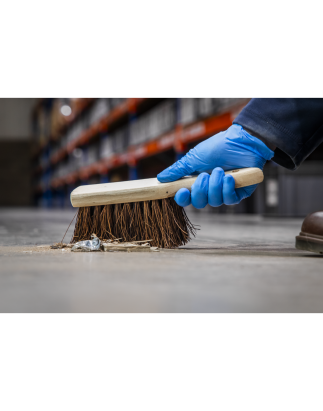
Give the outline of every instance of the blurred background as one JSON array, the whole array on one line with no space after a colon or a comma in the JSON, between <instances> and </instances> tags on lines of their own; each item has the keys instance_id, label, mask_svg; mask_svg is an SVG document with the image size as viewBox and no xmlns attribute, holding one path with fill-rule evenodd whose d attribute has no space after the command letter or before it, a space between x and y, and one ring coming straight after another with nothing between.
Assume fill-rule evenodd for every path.
<instances>
[{"instance_id":1,"label":"blurred background","mask_svg":"<svg viewBox=\"0 0 323 411\"><path fill-rule=\"evenodd\" d=\"M45 208L71 208L69 197L72 190L78 185L120 181L154 177L165 168L180 158L190 149L203 140L229 127L233 120L250 99L232 98L179 98L173 99L157 98L93 98L89 99L71 98L40 98L36 99L0 99L0 177L1 187L0 206L29 206ZM197 213L250 213L266 215L300 217L322 208L323 190L316 189L323 186L323 148L321 145L302 165L295 173L270 162L265 166L265 180L251 197L236 206L207 207Z\"/></svg>"}]
</instances>

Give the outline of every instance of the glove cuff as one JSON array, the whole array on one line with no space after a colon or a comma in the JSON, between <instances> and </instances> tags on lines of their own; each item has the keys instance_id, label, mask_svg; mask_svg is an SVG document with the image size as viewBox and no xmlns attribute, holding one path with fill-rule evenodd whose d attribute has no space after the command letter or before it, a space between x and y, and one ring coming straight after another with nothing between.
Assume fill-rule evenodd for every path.
<instances>
[{"instance_id":1,"label":"glove cuff","mask_svg":"<svg viewBox=\"0 0 323 411\"><path fill-rule=\"evenodd\" d=\"M268 161L275 155L274 151L269 148L261 139L252 135L244 129L241 125L237 124L235 124L230 127L238 127L240 130L243 136L249 140L252 146L250 149Z\"/></svg>"}]
</instances>

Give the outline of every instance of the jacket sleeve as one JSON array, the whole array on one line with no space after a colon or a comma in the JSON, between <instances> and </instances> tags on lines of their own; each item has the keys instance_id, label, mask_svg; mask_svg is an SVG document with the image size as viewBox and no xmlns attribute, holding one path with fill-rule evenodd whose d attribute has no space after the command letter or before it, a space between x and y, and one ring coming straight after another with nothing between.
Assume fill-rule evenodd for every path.
<instances>
[{"instance_id":1,"label":"jacket sleeve","mask_svg":"<svg viewBox=\"0 0 323 411\"><path fill-rule=\"evenodd\" d=\"M294 170L314 151L323 140L323 99L313 98L288 98L284 99L256 98L251 100L235 119L233 123L238 124L245 128L252 134L257 137L258 136L276 147L274 156L272 160L282 166L289 169Z\"/></svg>"}]
</instances>

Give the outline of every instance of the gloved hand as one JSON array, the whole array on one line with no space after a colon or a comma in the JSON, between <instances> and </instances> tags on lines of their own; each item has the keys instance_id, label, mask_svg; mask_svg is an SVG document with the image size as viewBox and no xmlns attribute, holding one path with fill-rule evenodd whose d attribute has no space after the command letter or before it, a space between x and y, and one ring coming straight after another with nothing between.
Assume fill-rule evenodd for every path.
<instances>
[{"instance_id":1,"label":"gloved hand","mask_svg":"<svg viewBox=\"0 0 323 411\"><path fill-rule=\"evenodd\" d=\"M274 152L267 147L262 141L246 132L240 125L235 124L223 132L221 132L204 141L191 150L181 159L160 173L157 178L161 183L174 181L184 176L200 173L194 184L191 188L191 192L187 189L182 188L175 194L175 200L178 205L185 207L192 203L195 208L203 208L208 204L214 207L224 204L230 205L239 203L243 199L251 195L258 185L235 189L235 182L233 177L229 175L225 175L224 171L241 168L252 167L256 167L262 169L266 162L274 156Z\"/></svg>"}]
</instances>

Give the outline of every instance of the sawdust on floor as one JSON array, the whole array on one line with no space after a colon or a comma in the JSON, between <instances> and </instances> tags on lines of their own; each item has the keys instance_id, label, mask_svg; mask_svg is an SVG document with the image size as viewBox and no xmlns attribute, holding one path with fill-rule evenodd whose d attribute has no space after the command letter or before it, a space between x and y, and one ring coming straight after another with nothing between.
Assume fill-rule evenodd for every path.
<instances>
[{"instance_id":1,"label":"sawdust on floor","mask_svg":"<svg viewBox=\"0 0 323 411\"><path fill-rule=\"evenodd\" d=\"M60 253L69 253L72 251L71 250L67 248L59 249L51 249L51 245L34 245L30 246L30 245L26 246L17 245L13 246L0 246L0 255L13 254L13 253L26 254L42 254L47 253L54 254L59 252Z\"/></svg>"}]
</instances>

